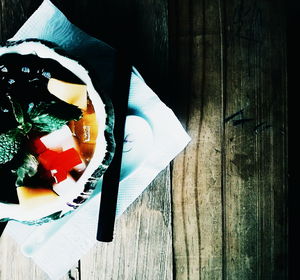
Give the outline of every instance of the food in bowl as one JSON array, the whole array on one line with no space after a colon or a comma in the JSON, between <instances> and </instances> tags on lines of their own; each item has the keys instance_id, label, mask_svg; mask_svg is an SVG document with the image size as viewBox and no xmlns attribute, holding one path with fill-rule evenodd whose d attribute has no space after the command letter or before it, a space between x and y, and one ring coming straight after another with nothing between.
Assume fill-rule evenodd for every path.
<instances>
[{"instance_id":1,"label":"food in bowl","mask_svg":"<svg viewBox=\"0 0 300 280\"><path fill-rule=\"evenodd\" d=\"M22 41L12 42L0 49L0 120L2 124L0 128L0 175L2 187L0 191L0 220L4 221L12 219L30 224L42 223L59 218L75 209L88 199L96 185L110 163L114 148L112 133L112 114L95 88L88 71L78 60L71 58L50 42L33 39Z\"/></svg>"}]
</instances>

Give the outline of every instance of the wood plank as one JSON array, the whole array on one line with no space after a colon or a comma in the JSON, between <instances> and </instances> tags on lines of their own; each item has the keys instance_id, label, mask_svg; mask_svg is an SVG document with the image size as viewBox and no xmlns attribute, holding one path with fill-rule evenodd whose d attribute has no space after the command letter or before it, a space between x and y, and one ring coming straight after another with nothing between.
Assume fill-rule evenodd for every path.
<instances>
[{"instance_id":1,"label":"wood plank","mask_svg":"<svg viewBox=\"0 0 300 280\"><path fill-rule=\"evenodd\" d=\"M285 25L282 13L284 6L283 1L226 1L224 16L226 30L225 47L224 51L225 79L224 83L226 116L231 116L235 113L241 112L225 123L225 155L224 162L225 168L224 187L225 239L224 256L227 260L224 269L224 279L287 279L287 243L286 160L286 98Z\"/></svg>"},{"instance_id":2,"label":"wood plank","mask_svg":"<svg viewBox=\"0 0 300 280\"><path fill-rule=\"evenodd\" d=\"M95 0L79 1L64 0L64 4L71 12L73 21L89 33L125 51L150 84L168 104L172 103L176 113L185 125L193 139L186 151L175 160L172 169L174 277L172 271L172 234L170 214L170 169L165 170L151 186L117 222L117 232L121 233L112 244L98 244L65 279L97 279L106 277L110 279L215 279L287 279L287 267L286 140L286 79L284 1L253 1L233 0L225 1L165 1ZM0 241L0 279L46 279L44 274L28 259L21 255L16 244L5 235ZM16 31L41 1L1 0L0 11L0 41L4 41ZM238 113L224 124L223 119ZM169 88L172 76L174 77L173 88ZM168 37L168 27L170 31L170 43ZM249 119L243 122L241 118Z\"/></svg>"},{"instance_id":3,"label":"wood plank","mask_svg":"<svg viewBox=\"0 0 300 280\"><path fill-rule=\"evenodd\" d=\"M177 71L176 77L180 86L178 92L184 92L189 94L186 105L182 104L178 108L194 141L188 147L185 154L175 160L173 172L174 251L175 255L176 278L181 279L207 278L202 260L205 255L205 249L221 248L205 239L204 230L200 228L202 218L209 219L209 208L214 209L214 218L221 216L223 211L224 223L223 250L218 251L223 258L223 266L222 273L224 279L253 279L260 276L266 279L273 275L286 276L286 224L286 156L285 145L286 107L284 31L284 19L279 14L283 9L281 1L271 7L265 1L257 11L257 6L243 1L232 1L218 7L203 2L200 9L211 22L218 22L208 11L214 11L213 15L218 14L223 31L217 25L209 32L203 31L208 25L193 1L185 4L179 1L171 6L171 39L172 60ZM237 125L240 113L227 124L224 133L224 149L218 149L226 154L221 158L215 157L209 144L221 143L223 136L221 127L216 141L211 141L207 146L201 136L217 125L213 121L217 112L223 111L221 105L213 107L214 111L208 108L222 96L213 95L206 87L210 71L222 76L218 80L215 76L215 83L221 85L218 91L220 95L224 92L226 117L244 109L244 118L253 118ZM223 191L222 196L223 209L213 208L214 204L207 199L203 210L199 201L210 194L207 189L211 183L206 179L212 166L217 172L211 174L222 176ZM266 38L248 38L242 34L238 40L231 34L234 25L241 24L250 35L261 37L261 20L265 20L264 30ZM208 44L210 36L219 32L221 38L215 40L213 45ZM210 231L219 243L222 236L218 230ZM216 191L212 197L221 203L220 194ZM222 275L215 273L209 277L220 279ZM217 161L222 162L225 168L220 171ZM207 44L198 43L196 34ZM210 220L205 226L212 227L214 221ZM213 53L213 49L220 51L220 55ZM256 39L265 41L262 46ZM242 15L238 15L239 9L243 10ZM271 17L271 10L277 17ZM273 128L267 131L271 122ZM202 155L196 155L199 148ZM203 57L198 54L205 51ZM221 55L225 60L219 61ZM240 33L241 25L237 27ZM222 41L227 44L222 47Z\"/></svg>"},{"instance_id":4,"label":"wood plank","mask_svg":"<svg viewBox=\"0 0 300 280\"><path fill-rule=\"evenodd\" d=\"M17 0L16 1L6 0L1 0L0 11L0 25L1 29L0 36L0 41L2 45L7 39L8 39L13 36L18 28L20 28L23 23L26 19L26 13L22 6L21 1Z\"/></svg>"},{"instance_id":5,"label":"wood plank","mask_svg":"<svg viewBox=\"0 0 300 280\"><path fill-rule=\"evenodd\" d=\"M4 233L0 240L0 252L1 250L0 259L0 279L3 280L13 279L16 280L47 280L49 279L48 275L37 266L31 259L24 256L20 250L20 248L18 245L11 237ZM79 279L79 270L76 266L71 269L67 275L60 280L75 280Z\"/></svg>"},{"instance_id":6,"label":"wood plank","mask_svg":"<svg viewBox=\"0 0 300 280\"><path fill-rule=\"evenodd\" d=\"M172 240L170 195L170 168L165 169L160 174L147 189L116 222L115 236L113 242L109 243L97 243L96 247L88 254L81 259L81 280L100 279L163 279L167 280L172 279Z\"/></svg>"},{"instance_id":7,"label":"wood plank","mask_svg":"<svg viewBox=\"0 0 300 280\"><path fill-rule=\"evenodd\" d=\"M34 265L30 259L25 257L20 251L19 247L15 241L4 233L1 238L0 241L1 254L0 255L0 279L27 279L25 280L33 279L47 279L47 275L41 271L38 267Z\"/></svg>"},{"instance_id":8,"label":"wood plank","mask_svg":"<svg viewBox=\"0 0 300 280\"><path fill-rule=\"evenodd\" d=\"M170 2L170 14L171 42L170 46L172 69L174 69L175 83L174 91L177 99L177 105L176 112L186 124L186 128L192 139L185 152L175 159L173 167L172 179L173 213L173 236L175 275L175 279L222 279L222 175L221 171L222 129L223 112L222 107L222 74L221 29L219 17L220 1L179 1Z\"/></svg>"}]
</instances>

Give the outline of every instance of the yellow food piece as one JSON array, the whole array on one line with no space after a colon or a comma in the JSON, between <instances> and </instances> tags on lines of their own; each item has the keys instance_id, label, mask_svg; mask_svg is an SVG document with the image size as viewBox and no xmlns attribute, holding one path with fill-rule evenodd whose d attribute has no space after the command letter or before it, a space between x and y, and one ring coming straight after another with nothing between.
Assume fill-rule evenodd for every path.
<instances>
[{"instance_id":1,"label":"yellow food piece","mask_svg":"<svg viewBox=\"0 0 300 280\"><path fill-rule=\"evenodd\" d=\"M17 193L20 205L24 207L32 209L55 201L60 198L59 197L55 192L49 189L41 188L31 188L27 187L23 186L25 187L18 187L17 189Z\"/></svg>"},{"instance_id":2,"label":"yellow food piece","mask_svg":"<svg viewBox=\"0 0 300 280\"><path fill-rule=\"evenodd\" d=\"M96 142L97 137L98 133L98 125L96 115L93 106L89 100L87 104L87 108L83 113L83 117L78 121L73 122L75 121L69 123L69 126L74 136L76 136L79 141L79 144L83 143L90 144L95 144Z\"/></svg>"},{"instance_id":3,"label":"yellow food piece","mask_svg":"<svg viewBox=\"0 0 300 280\"><path fill-rule=\"evenodd\" d=\"M85 110L87 109L87 86L82 84L76 84L70 83L53 78L51 78L48 83L48 88L49 92L65 102L78 106L80 109Z\"/></svg>"}]
</instances>

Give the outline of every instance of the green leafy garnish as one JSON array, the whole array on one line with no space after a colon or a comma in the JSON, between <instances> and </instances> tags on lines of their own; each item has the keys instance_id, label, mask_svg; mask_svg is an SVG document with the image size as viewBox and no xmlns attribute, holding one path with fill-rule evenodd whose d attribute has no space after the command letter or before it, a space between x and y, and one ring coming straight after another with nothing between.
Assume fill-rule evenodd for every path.
<instances>
[{"instance_id":1,"label":"green leafy garnish","mask_svg":"<svg viewBox=\"0 0 300 280\"><path fill-rule=\"evenodd\" d=\"M14 157L18 152L21 146L23 136L19 129L17 128L15 129L9 130L8 132L0 134L0 164L4 164L12 160Z\"/></svg>"},{"instance_id":2,"label":"green leafy garnish","mask_svg":"<svg viewBox=\"0 0 300 280\"><path fill-rule=\"evenodd\" d=\"M32 124L37 130L50 133L51 132L57 130L67 123L68 121L73 120L78 120L82 115L81 111L78 107L65 103L60 102L58 103L50 103L40 102L39 104L35 105L32 103L29 104L28 115Z\"/></svg>"},{"instance_id":3,"label":"green leafy garnish","mask_svg":"<svg viewBox=\"0 0 300 280\"><path fill-rule=\"evenodd\" d=\"M0 134L0 164L4 164L12 160L19 151L22 143L27 137L28 133L32 130L49 133L59 129L68 122L72 120L79 120L82 116L81 110L77 107L60 100L52 101L49 102L41 101L37 103L31 103L24 108L18 101L7 95L12 107L15 118L18 123L17 127L12 129L7 132ZM19 183L23 180L25 175L23 176L24 171L18 171L22 175L18 175ZM23 165L19 168L25 168L31 162L27 159ZM28 171L27 175L32 173Z\"/></svg>"},{"instance_id":4,"label":"green leafy garnish","mask_svg":"<svg viewBox=\"0 0 300 280\"><path fill-rule=\"evenodd\" d=\"M44 114L32 120L34 123L34 127L40 131L43 132L51 132L57 130L63 126L65 123L66 125L66 121L64 120L59 119L54 116L49 116L51 115Z\"/></svg>"},{"instance_id":5,"label":"green leafy garnish","mask_svg":"<svg viewBox=\"0 0 300 280\"><path fill-rule=\"evenodd\" d=\"M37 173L38 167L39 162L38 161L34 156L28 153L27 153L24 158L24 160L22 164L17 170L13 170L13 174L14 172L17 176L16 183L15 182L16 187L22 186L23 184L23 182L26 176L31 177L33 176Z\"/></svg>"}]
</instances>

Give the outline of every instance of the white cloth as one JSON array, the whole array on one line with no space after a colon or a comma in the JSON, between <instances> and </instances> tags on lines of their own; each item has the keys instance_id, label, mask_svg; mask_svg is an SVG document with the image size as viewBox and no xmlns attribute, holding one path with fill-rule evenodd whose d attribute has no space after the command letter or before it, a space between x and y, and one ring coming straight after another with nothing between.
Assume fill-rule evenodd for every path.
<instances>
[{"instance_id":1,"label":"white cloth","mask_svg":"<svg viewBox=\"0 0 300 280\"><path fill-rule=\"evenodd\" d=\"M95 245L100 196L100 184L96 193L91 199L72 214L61 219L41 226L28 226L15 222L9 222L5 231L19 243L25 255L32 257L35 263L48 274L51 279L59 279L65 275L72 266ZM152 129L152 152L147 154L145 160L138 161L124 177L120 183L117 207L117 218L121 215L151 182L188 143L190 139L174 114L157 96L146 84L137 71L133 68L130 87L129 108L144 118ZM101 65L101 57L105 60L105 48L110 48L106 44L88 35L69 22L66 18L49 0L45 0L38 9L21 28L12 39L15 40L29 38L45 39L57 43L66 49L78 52L84 47L93 49L93 60L96 55ZM137 135L135 140L142 146L143 141L142 136ZM130 157L135 156L129 152L127 165L130 166ZM126 159L125 153L122 168L123 172ZM130 124L134 126L134 121ZM148 150L148 146L143 149Z\"/></svg>"}]
</instances>

